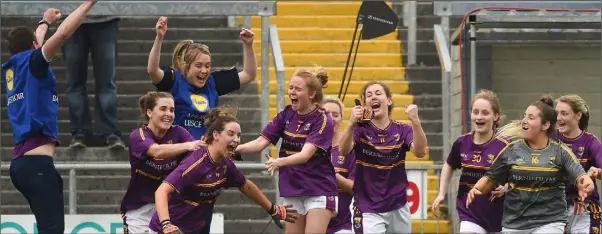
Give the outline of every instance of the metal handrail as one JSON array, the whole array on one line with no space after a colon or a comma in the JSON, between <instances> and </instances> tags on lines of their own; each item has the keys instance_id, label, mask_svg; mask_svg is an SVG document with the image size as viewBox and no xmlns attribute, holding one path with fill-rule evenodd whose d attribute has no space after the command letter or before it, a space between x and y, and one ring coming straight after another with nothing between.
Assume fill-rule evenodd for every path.
<instances>
[{"instance_id":1,"label":"metal handrail","mask_svg":"<svg viewBox=\"0 0 602 234\"><path fill-rule=\"evenodd\" d=\"M87 163L83 164L73 163L59 163L54 165L57 170L69 170L69 186L68 190L69 200L69 214L77 214L77 182L76 184L77 177L76 170L127 170L131 169L130 164L125 162L117 162L113 163ZM234 162L238 169L264 169L266 166L262 163L246 163ZM408 169L426 170L433 169L441 170L442 165L406 165L407 170ZM0 167L1 170L7 170L10 168L10 164L3 163ZM276 194L277 198L278 199L280 195ZM277 175L275 180L277 182Z\"/></svg>"},{"instance_id":2,"label":"metal handrail","mask_svg":"<svg viewBox=\"0 0 602 234\"><path fill-rule=\"evenodd\" d=\"M453 66L451 56L450 47L450 43L448 35L448 30L443 27L448 27L444 21L442 25L436 24L433 26L434 34L433 38L440 62L441 66L441 72L442 102L442 124L443 156L446 157L449 153L451 146L451 140L453 139L451 135L451 118L452 114L451 105L451 98L445 98L451 96L451 88L452 70ZM457 191L457 187L454 185L448 187L448 194L446 202L449 208L448 211L448 216L454 228L458 226L459 221L456 214L457 212L454 207Z\"/></svg>"},{"instance_id":3,"label":"metal handrail","mask_svg":"<svg viewBox=\"0 0 602 234\"><path fill-rule=\"evenodd\" d=\"M403 24L406 25L408 31L407 36L407 59L408 57L407 65L415 65L417 62L417 5L416 1L404 1L404 14L403 18L409 22Z\"/></svg>"}]
</instances>

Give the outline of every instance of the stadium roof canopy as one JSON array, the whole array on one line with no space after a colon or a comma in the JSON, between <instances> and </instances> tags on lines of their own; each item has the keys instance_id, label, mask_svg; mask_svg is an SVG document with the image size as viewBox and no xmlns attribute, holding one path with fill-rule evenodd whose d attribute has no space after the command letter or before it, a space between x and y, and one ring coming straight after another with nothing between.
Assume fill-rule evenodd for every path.
<instances>
[{"instance_id":1,"label":"stadium roof canopy","mask_svg":"<svg viewBox=\"0 0 602 234\"><path fill-rule=\"evenodd\" d=\"M601 34L601 17L600 10L602 3L598 1L568 1L564 2L558 1L435 1L434 6L434 14L443 17L464 17L467 13L471 13L467 18L465 30L472 24L476 26L478 34L477 38L479 42L516 42L523 43L527 42L564 41L594 42L600 44ZM460 27L457 27L450 37L452 43L457 44L461 31ZM562 9L567 11L557 11Z\"/></svg>"}]
</instances>

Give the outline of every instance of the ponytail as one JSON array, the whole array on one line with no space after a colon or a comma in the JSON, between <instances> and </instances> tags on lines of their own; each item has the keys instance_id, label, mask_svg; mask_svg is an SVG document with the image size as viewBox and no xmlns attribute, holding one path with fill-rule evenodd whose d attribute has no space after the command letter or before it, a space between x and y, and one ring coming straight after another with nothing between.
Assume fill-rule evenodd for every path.
<instances>
[{"instance_id":1,"label":"ponytail","mask_svg":"<svg viewBox=\"0 0 602 234\"><path fill-rule=\"evenodd\" d=\"M183 40L178 43L174 49L172 57L172 64L173 68L174 68L182 73L184 73L187 65L185 62L184 58L185 54L186 51L189 46L190 45L194 43L192 40Z\"/></svg>"}]
</instances>

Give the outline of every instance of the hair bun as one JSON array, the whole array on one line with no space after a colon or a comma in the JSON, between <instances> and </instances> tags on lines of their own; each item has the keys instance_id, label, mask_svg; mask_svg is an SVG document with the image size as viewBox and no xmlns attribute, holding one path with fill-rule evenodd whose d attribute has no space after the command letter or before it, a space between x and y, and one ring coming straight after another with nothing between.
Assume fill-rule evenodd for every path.
<instances>
[{"instance_id":1,"label":"hair bun","mask_svg":"<svg viewBox=\"0 0 602 234\"><path fill-rule=\"evenodd\" d=\"M540 101L552 107L554 106L554 102L552 96L548 95L545 95L540 98Z\"/></svg>"}]
</instances>

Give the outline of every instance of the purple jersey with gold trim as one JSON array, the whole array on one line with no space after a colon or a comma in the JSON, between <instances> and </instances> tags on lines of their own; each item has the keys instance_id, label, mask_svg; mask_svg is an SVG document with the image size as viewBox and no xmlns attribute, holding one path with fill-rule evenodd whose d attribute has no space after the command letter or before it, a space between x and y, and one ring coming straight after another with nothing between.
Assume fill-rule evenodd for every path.
<instances>
[{"instance_id":1,"label":"purple jersey with gold trim","mask_svg":"<svg viewBox=\"0 0 602 234\"><path fill-rule=\"evenodd\" d=\"M350 206L353 196L339 188L338 197L338 207L337 216L331 220L328 226L327 233L334 233L341 230L352 230L351 219ZM331 161L335 168L335 172L348 179L355 171L356 164L354 155L352 151L348 156L341 155L339 151L338 146L334 146L331 150Z\"/></svg>"},{"instance_id":2,"label":"purple jersey with gold trim","mask_svg":"<svg viewBox=\"0 0 602 234\"><path fill-rule=\"evenodd\" d=\"M147 155L146 152L153 144L174 144L192 141L195 139L183 127L177 126L170 127L162 138L157 138L150 129L149 130L146 125L140 128L134 129L130 135L130 149L129 147L131 170L131 179L121 204L121 211L123 214L128 211L137 209L143 206L154 202L154 193L161 183L176 167L178 163L187 153L168 159L157 159Z\"/></svg>"},{"instance_id":3,"label":"purple jersey with gold trim","mask_svg":"<svg viewBox=\"0 0 602 234\"><path fill-rule=\"evenodd\" d=\"M219 163L212 160L206 147L202 147L187 156L169 176L164 181L172 186L177 191L169 195L169 213L171 222L179 228L183 233L195 233L204 228L210 226L214 205L221 192L225 189L233 187L240 188L246 183L246 178L237 168L231 159L224 158ZM153 231L157 232L161 231L160 221L155 211L149 226Z\"/></svg>"},{"instance_id":4,"label":"purple jersey with gold trim","mask_svg":"<svg viewBox=\"0 0 602 234\"><path fill-rule=\"evenodd\" d=\"M260 136L265 138L272 144L276 145L278 140L282 138L279 157L287 157L300 152L305 144L312 144L318 149L314 155L305 163L303 164L279 168L279 189L281 197L316 196L336 196L338 192L333 165L330 161L330 151L334 130L333 122L329 114L322 108L318 107L309 113L304 115L300 115L288 104L264 129Z\"/></svg>"},{"instance_id":5,"label":"purple jersey with gold trim","mask_svg":"<svg viewBox=\"0 0 602 234\"><path fill-rule=\"evenodd\" d=\"M406 152L410 150L411 143L413 142L413 130L411 126L392 120L386 128L380 129L370 122L369 124L356 126L353 137L354 145L354 153L356 160L356 171L352 178L355 178L354 186L355 204L360 211L364 213L383 213L398 209L407 203L407 191L408 181L405 166Z\"/></svg>"},{"instance_id":6,"label":"purple jersey with gold trim","mask_svg":"<svg viewBox=\"0 0 602 234\"><path fill-rule=\"evenodd\" d=\"M592 167L601 168L601 144L597 137L590 133L583 130L582 134L575 138L571 139L566 138L559 132L556 133L556 138L569 147L580 162L580 163L586 172ZM573 183L567 181L566 194L566 199L569 204L572 204L578 197L577 189ZM588 201L593 202L598 205L600 205L600 200L597 187L597 183L594 182L595 188L591 195L587 199Z\"/></svg>"},{"instance_id":7,"label":"purple jersey with gold trim","mask_svg":"<svg viewBox=\"0 0 602 234\"><path fill-rule=\"evenodd\" d=\"M470 207L466 209L466 202L468 193L480 178L484 177L485 173L489 168L497 155L510 143L504 139L495 137L483 144L478 145L473 142L473 137L474 131L457 138L453 145L446 162L454 169L462 169L456 204L460 221L468 221L477 224L489 232L500 232L504 201L503 197L490 201L491 194L487 194L482 196L477 196Z\"/></svg>"}]
</instances>

